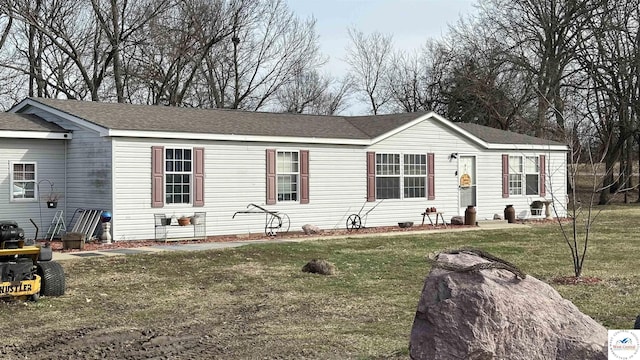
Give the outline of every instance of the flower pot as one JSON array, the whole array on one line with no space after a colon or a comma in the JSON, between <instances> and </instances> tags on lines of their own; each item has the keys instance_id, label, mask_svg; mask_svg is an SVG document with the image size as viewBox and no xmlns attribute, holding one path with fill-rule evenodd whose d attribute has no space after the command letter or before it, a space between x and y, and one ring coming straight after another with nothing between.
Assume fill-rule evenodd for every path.
<instances>
[{"instance_id":1,"label":"flower pot","mask_svg":"<svg viewBox=\"0 0 640 360\"><path fill-rule=\"evenodd\" d=\"M191 218L190 216L190 221L192 225L199 225L200 223L200 217L198 216L192 216Z\"/></svg>"},{"instance_id":2,"label":"flower pot","mask_svg":"<svg viewBox=\"0 0 640 360\"><path fill-rule=\"evenodd\" d=\"M185 226L190 224L190 219L186 217L182 217L178 219L178 224L181 226Z\"/></svg>"},{"instance_id":3,"label":"flower pot","mask_svg":"<svg viewBox=\"0 0 640 360\"><path fill-rule=\"evenodd\" d=\"M474 206L472 205L468 205L467 209L465 211L465 217L464 224L467 225L476 225L476 210Z\"/></svg>"},{"instance_id":4,"label":"flower pot","mask_svg":"<svg viewBox=\"0 0 640 360\"><path fill-rule=\"evenodd\" d=\"M515 209L511 203L510 205L506 205L504 212L505 219L506 219L508 223L515 223L515 217L516 213Z\"/></svg>"}]
</instances>

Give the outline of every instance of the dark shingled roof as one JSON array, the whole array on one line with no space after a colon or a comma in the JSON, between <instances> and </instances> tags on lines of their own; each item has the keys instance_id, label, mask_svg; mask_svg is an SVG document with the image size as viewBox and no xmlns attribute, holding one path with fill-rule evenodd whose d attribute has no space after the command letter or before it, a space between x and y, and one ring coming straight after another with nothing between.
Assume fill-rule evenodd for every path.
<instances>
[{"instance_id":1,"label":"dark shingled roof","mask_svg":"<svg viewBox=\"0 0 640 360\"><path fill-rule=\"evenodd\" d=\"M35 115L8 113L0 113L0 130L17 131L32 131L55 132L67 132L66 130L55 124L47 121Z\"/></svg>"},{"instance_id":2,"label":"dark shingled roof","mask_svg":"<svg viewBox=\"0 0 640 360\"><path fill-rule=\"evenodd\" d=\"M413 113L403 113L387 115L378 115L358 116L348 117L347 120L354 126L371 138L374 138L393 130L428 113L426 112L415 112Z\"/></svg>"},{"instance_id":3,"label":"dark shingled roof","mask_svg":"<svg viewBox=\"0 0 640 360\"><path fill-rule=\"evenodd\" d=\"M521 144L544 145L566 145L558 142L517 133L493 128L471 123L464 123L456 122L455 125L488 143L495 144Z\"/></svg>"},{"instance_id":4,"label":"dark shingled roof","mask_svg":"<svg viewBox=\"0 0 640 360\"><path fill-rule=\"evenodd\" d=\"M365 139L383 134L384 132L368 134L362 131L343 116L328 116L257 112L220 109L207 109L172 107L152 105L142 105L47 99L38 98L34 100L108 129L123 130L156 131L206 133L232 135L305 137L328 138ZM372 124L371 129L380 128L383 132L386 126L374 125L395 117L390 115L384 119L370 118ZM405 122L415 119L416 115L397 114Z\"/></svg>"},{"instance_id":5,"label":"dark shingled roof","mask_svg":"<svg viewBox=\"0 0 640 360\"><path fill-rule=\"evenodd\" d=\"M405 113L385 115L351 116L330 116L259 112L222 109L207 109L113 103L37 98L31 100L56 109L107 129L118 130L181 132L209 134L256 136L274 136L369 140L385 134L426 114L428 112ZM487 143L508 144L563 145L559 143L529 136L468 123L454 123L458 126Z\"/></svg>"}]
</instances>

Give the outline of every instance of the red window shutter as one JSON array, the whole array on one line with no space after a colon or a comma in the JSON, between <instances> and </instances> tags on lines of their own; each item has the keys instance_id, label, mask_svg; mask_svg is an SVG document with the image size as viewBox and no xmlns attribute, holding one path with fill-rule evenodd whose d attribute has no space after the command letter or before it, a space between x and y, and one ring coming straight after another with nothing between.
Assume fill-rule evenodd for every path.
<instances>
[{"instance_id":1,"label":"red window shutter","mask_svg":"<svg viewBox=\"0 0 640 360\"><path fill-rule=\"evenodd\" d=\"M375 152L367 152L367 160L366 164L367 168L367 202L371 202L375 201L376 197L375 177L376 171L376 159Z\"/></svg>"},{"instance_id":2,"label":"red window shutter","mask_svg":"<svg viewBox=\"0 0 640 360\"><path fill-rule=\"evenodd\" d=\"M427 200L435 200L435 170L434 157L434 153L428 153L427 156Z\"/></svg>"},{"instance_id":3,"label":"red window shutter","mask_svg":"<svg viewBox=\"0 0 640 360\"><path fill-rule=\"evenodd\" d=\"M276 149L266 149L266 204L271 205L276 204Z\"/></svg>"},{"instance_id":4,"label":"red window shutter","mask_svg":"<svg viewBox=\"0 0 640 360\"><path fill-rule=\"evenodd\" d=\"M539 172L540 180L539 178L540 186L540 196L544 197L545 195L546 197L546 188L545 184L546 178L546 159L545 155L540 155L539 158Z\"/></svg>"},{"instance_id":5,"label":"red window shutter","mask_svg":"<svg viewBox=\"0 0 640 360\"><path fill-rule=\"evenodd\" d=\"M194 153L194 198L193 205L196 207L200 207L204 206L204 148L194 148L193 155Z\"/></svg>"},{"instance_id":6,"label":"red window shutter","mask_svg":"<svg viewBox=\"0 0 640 360\"><path fill-rule=\"evenodd\" d=\"M151 194L152 202L151 206L155 208L164 206L164 147L160 146L153 146L151 153L152 173Z\"/></svg>"},{"instance_id":7,"label":"red window shutter","mask_svg":"<svg viewBox=\"0 0 640 360\"><path fill-rule=\"evenodd\" d=\"M300 193L301 191L300 200L301 204L309 204L309 150L300 150Z\"/></svg>"},{"instance_id":8,"label":"red window shutter","mask_svg":"<svg viewBox=\"0 0 640 360\"><path fill-rule=\"evenodd\" d=\"M509 155L507 154L503 154L502 157L502 197L504 198L508 198L509 196Z\"/></svg>"}]
</instances>

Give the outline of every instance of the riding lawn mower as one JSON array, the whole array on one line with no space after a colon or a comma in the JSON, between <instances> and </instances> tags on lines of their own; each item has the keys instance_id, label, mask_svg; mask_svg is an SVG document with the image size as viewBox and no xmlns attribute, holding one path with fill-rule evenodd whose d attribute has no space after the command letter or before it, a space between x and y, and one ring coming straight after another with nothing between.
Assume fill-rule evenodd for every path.
<instances>
[{"instance_id":1,"label":"riding lawn mower","mask_svg":"<svg viewBox=\"0 0 640 360\"><path fill-rule=\"evenodd\" d=\"M13 220L0 220L0 299L16 299L37 301L41 295L46 296L62 296L65 291L65 277L62 265L52 260L52 248L46 245L42 246L37 245L32 241L26 241L24 230ZM37 237L37 225L36 227L36 239Z\"/></svg>"}]
</instances>

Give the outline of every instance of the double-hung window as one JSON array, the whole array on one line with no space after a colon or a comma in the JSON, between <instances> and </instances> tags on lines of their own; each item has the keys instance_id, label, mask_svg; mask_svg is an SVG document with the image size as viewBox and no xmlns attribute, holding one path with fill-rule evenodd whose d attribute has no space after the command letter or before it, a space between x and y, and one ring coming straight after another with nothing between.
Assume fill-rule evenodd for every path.
<instances>
[{"instance_id":1,"label":"double-hung window","mask_svg":"<svg viewBox=\"0 0 640 360\"><path fill-rule=\"evenodd\" d=\"M540 187L539 181L540 177L539 160L537 156L509 156L509 195L538 195Z\"/></svg>"},{"instance_id":2,"label":"double-hung window","mask_svg":"<svg viewBox=\"0 0 640 360\"><path fill-rule=\"evenodd\" d=\"M376 199L399 199L400 197L401 172L400 155L398 154L376 154Z\"/></svg>"},{"instance_id":3,"label":"double-hung window","mask_svg":"<svg viewBox=\"0 0 640 360\"><path fill-rule=\"evenodd\" d=\"M539 160L537 156L525 156L525 175L526 191L526 195L538 195L540 187L539 182L540 177Z\"/></svg>"},{"instance_id":4,"label":"double-hung window","mask_svg":"<svg viewBox=\"0 0 640 360\"><path fill-rule=\"evenodd\" d=\"M426 197L426 187L427 167L425 154L392 154L376 153L376 199L420 198Z\"/></svg>"},{"instance_id":5,"label":"double-hung window","mask_svg":"<svg viewBox=\"0 0 640 360\"><path fill-rule=\"evenodd\" d=\"M192 150L180 148L165 148L165 199L167 204L189 204L191 200L192 172Z\"/></svg>"},{"instance_id":6,"label":"double-hung window","mask_svg":"<svg viewBox=\"0 0 640 360\"><path fill-rule=\"evenodd\" d=\"M509 156L509 195L522 195L522 183L523 171L522 156Z\"/></svg>"},{"instance_id":7,"label":"double-hung window","mask_svg":"<svg viewBox=\"0 0 640 360\"><path fill-rule=\"evenodd\" d=\"M426 195L426 180L427 172L426 155L422 154L404 154L404 198L424 198Z\"/></svg>"},{"instance_id":8,"label":"double-hung window","mask_svg":"<svg viewBox=\"0 0 640 360\"><path fill-rule=\"evenodd\" d=\"M299 151L278 151L276 160L277 168L277 197L278 201L298 201L299 197L299 182L300 176Z\"/></svg>"},{"instance_id":9,"label":"double-hung window","mask_svg":"<svg viewBox=\"0 0 640 360\"><path fill-rule=\"evenodd\" d=\"M18 201L35 200L37 195L36 192L36 162L10 162L11 184L11 197L12 201Z\"/></svg>"}]
</instances>

